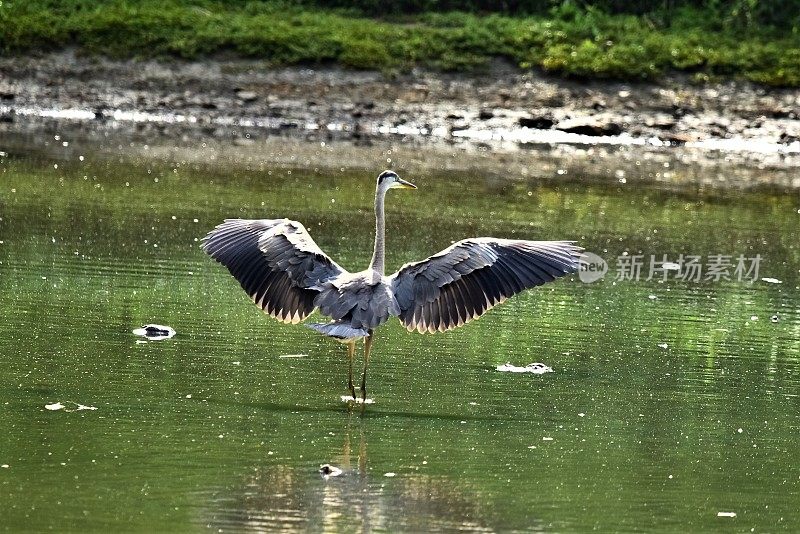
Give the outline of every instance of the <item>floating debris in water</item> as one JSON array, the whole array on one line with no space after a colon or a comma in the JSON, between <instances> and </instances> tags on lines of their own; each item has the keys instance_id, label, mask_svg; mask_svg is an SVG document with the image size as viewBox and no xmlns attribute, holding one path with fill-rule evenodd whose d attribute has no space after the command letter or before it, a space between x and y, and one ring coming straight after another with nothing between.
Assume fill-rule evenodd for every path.
<instances>
[{"instance_id":1,"label":"floating debris in water","mask_svg":"<svg viewBox=\"0 0 800 534\"><path fill-rule=\"evenodd\" d=\"M766 277L764 277L760 279L762 280L762 281L773 284L782 284L782 281L778 279L774 278Z\"/></svg>"},{"instance_id":2,"label":"floating debris in water","mask_svg":"<svg viewBox=\"0 0 800 534\"><path fill-rule=\"evenodd\" d=\"M396 473L392 472L387 472L386 474L385 472L383 476L386 477L391 478L396 476Z\"/></svg>"},{"instance_id":3,"label":"floating debris in water","mask_svg":"<svg viewBox=\"0 0 800 534\"><path fill-rule=\"evenodd\" d=\"M758 316L754 315L750 317L751 322L752 321L756 321L758 320Z\"/></svg>"},{"instance_id":4,"label":"floating debris in water","mask_svg":"<svg viewBox=\"0 0 800 534\"><path fill-rule=\"evenodd\" d=\"M70 412L86 410L97 410L97 407L85 405L71 401L65 401L68 403L75 405L75 409L68 409L66 405L60 402L57 402L45 405L45 409L52 411L56 411L63 410L66 412Z\"/></svg>"},{"instance_id":5,"label":"floating debris in water","mask_svg":"<svg viewBox=\"0 0 800 534\"><path fill-rule=\"evenodd\" d=\"M346 403L363 404L374 404L374 399L368 398L364 400L359 397L355 399L349 395L342 395L341 400Z\"/></svg>"},{"instance_id":6,"label":"floating debris in water","mask_svg":"<svg viewBox=\"0 0 800 534\"><path fill-rule=\"evenodd\" d=\"M507 363L496 367L496 370L501 372L522 373L543 374L553 372L552 368L542 363L536 362L523 367L513 365L507 362Z\"/></svg>"},{"instance_id":7,"label":"floating debris in water","mask_svg":"<svg viewBox=\"0 0 800 534\"><path fill-rule=\"evenodd\" d=\"M668 344L666 343L659 343L657 346L663 349L667 349L668 348Z\"/></svg>"},{"instance_id":8,"label":"floating debris in water","mask_svg":"<svg viewBox=\"0 0 800 534\"><path fill-rule=\"evenodd\" d=\"M149 340L160 340L172 338L176 334L175 330L168 326L156 324L148 324L140 328L132 330L134 334L145 337Z\"/></svg>"},{"instance_id":9,"label":"floating debris in water","mask_svg":"<svg viewBox=\"0 0 800 534\"><path fill-rule=\"evenodd\" d=\"M652 300L656 300L657 298L657 296L655 295L650 295L649 294L648 299Z\"/></svg>"},{"instance_id":10,"label":"floating debris in water","mask_svg":"<svg viewBox=\"0 0 800 534\"><path fill-rule=\"evenodd\" d=\"M301 358L308 357L308 354L289 354L285 355L280 355L279 358Z\"/></svg>"},{"instance_id":11,"label":"floating debris in water","mask_svg":"<svg viewBox=\"0 0 800 534\"><path fill-rule=\"evenodd\" d=\"M778 323L780 319L778 315L776 314L771 317L771 322L774 323Z\"/></svg>"},{"instance_id":12,"label":"floating debris in water","mask_svg":"<svg viewBox=\"0 0 800 534\"><path fill-rule=\"evenodd\" d=\"M717 517L724 517L733 518L737 516L738 515L734 512L719 511L718 513L717 511Z\"/></svg>"},{"instance_id":13,"label":"floating debris in water","mask_svg":"<svg viewBox=\"0 0 800 534\"><path fill-rule=\"evenodd\" d=\"M326 480L327 478L340 476L343 472L341 469L336 467L329 464L324 464L320 466L319 472Z\"/></svg>"}]
</instances>

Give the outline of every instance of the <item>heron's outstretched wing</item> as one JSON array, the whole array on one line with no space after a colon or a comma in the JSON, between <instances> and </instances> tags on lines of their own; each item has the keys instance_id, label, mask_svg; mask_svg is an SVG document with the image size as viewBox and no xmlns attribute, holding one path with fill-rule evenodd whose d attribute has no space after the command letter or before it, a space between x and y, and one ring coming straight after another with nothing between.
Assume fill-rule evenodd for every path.
<instances>
[{"instance_id":1,"label":"heron's outstretched wing","mask_svg":"<svg viewBox=\"0 0 800 534\"><path fill-rule=\"evenodd\" d=\"M208 234L203 240L202 249L226 267L256 304L271 316L287 323L298 323L307 317L314 309L314 299L318 292L318 284L346 272L318 247L301 223L287 219L261 220L227 219Z\"/></svg>"},{"instance_id":2,"label":"heron's outstretched wing","mask_svg":"<svg viewBox=\"0 0 800 534\"><path fill-rule=\"evenodd\" d=\"M461 241L424 261L407 264L390 277L394 293L401 310L399 318L409 331L430 332L450 330L477 318L489 309L525 289L540 285L577 270L582 249L571 242L563 241L530 241L487 238L475 238Z\"/></svg>"}]
</instances>

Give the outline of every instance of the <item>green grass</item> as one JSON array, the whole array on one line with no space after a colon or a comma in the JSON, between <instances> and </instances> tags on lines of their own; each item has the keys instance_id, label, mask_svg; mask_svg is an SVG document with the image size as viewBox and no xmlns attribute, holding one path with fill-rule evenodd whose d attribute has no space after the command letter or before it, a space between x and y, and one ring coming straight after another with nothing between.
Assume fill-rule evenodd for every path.
<instances>
[{"instance_id":1,"label":"green grass","mask_svg":"<svg viewBox=\"0 0 800 534\"><path fill-rule=\"evenodd\" d=\"M690 72L699 80L722 77L742 78L773 86L800 87L800 34L758 26L739 30L709 21L708 13L692 10L676 11L668 24L652 22L656 17L607 14L601 11L566 8L535 16L480 15L463 13L430 13L375 19L350 11L305 7L278 1L229 3L201 0L189 5L177 0L106 1L75 0L1 0L0 5L0 52L9 56L74 46L87 53L119 57L173 57L194 59L222 52L242 57L263 59L273 66L336 64L351 68L403 72L417 66L446 71L480 71L495 57L504 57L524 69L535 68L566 77L635 80L655 79L671 71Z\"/></svg>"}]
</instances>

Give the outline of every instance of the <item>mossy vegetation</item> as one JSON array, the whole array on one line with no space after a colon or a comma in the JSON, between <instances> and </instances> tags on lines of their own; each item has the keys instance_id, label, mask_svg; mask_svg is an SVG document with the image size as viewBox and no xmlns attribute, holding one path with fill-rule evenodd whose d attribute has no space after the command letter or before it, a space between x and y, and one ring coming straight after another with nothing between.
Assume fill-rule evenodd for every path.
<instances>
[{"instance_id":1,"label":"mossy vegetation","mask_svg":"<svg viewBox=\"0 0 800 534\"><path fill-rule=\"evenodd\" d=\"M195 59L219 53L266 60L271 66L337 64L351 68L403 72L416 66L447 71L480 71L494 58L502 57L525 69L539 69L566 77L635 80L655 79L671 71L692 72L698 80L732 76L774 86L800 87L800 33L796 26L754 22L747 24L721 21L709 8L680 7L671 11L668 17L662 12L633 14L569 3L538 13L492 13L427 11L379 15L363 10L320 7L318 3L299 3L274 0L250 2L143 0L134 3L121 0L3 0L0 4L0 51L5 54L22 54L73 46L84 52L115 57L172 57Z\"/></svg>"}]
</instances>

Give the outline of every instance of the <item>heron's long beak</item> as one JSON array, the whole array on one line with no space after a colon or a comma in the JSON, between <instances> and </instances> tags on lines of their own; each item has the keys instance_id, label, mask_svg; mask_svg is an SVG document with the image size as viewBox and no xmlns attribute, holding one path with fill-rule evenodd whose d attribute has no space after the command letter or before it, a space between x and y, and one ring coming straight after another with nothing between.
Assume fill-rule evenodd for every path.
<instances>
[{"instance_id":1,"label":"heron's long beak","mask_svg":"<svg viewBox=\"0 0 800 534\"><path fill-rule=\"evenodd\" d=\"M413 184L409 182L402 179L398 178L396 183L396 187L399 188L412 189L416 189L417 187Z\"/></svg>"}]
</instances>

